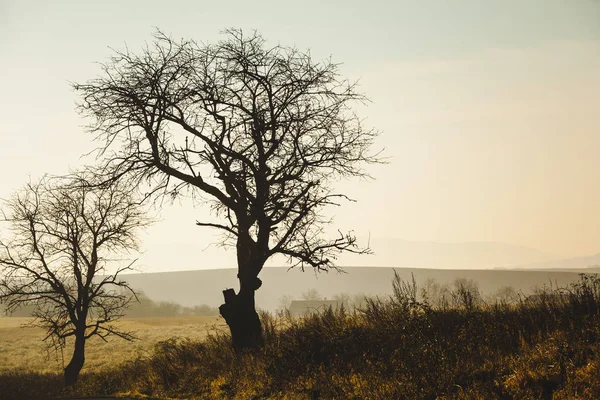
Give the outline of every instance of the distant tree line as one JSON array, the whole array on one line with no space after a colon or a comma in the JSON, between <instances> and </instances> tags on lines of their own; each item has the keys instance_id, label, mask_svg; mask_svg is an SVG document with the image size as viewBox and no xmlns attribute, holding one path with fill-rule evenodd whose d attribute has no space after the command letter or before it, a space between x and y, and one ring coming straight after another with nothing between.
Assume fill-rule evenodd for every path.
<instances>
[{"instance_id":1,"label":"distant tree line","mask_svg":"<svg viewBox=\"0 0 600 400\"><path fill-rule=\"evenodd\" d=\"M487 304L513 304L526 297L524 293L519 292L511 286L504 286L491 293L484 294L475 280L464 278L457 278L451 282L441 283L435 279L431 278L418 288L415 282L410 282L394 279L393 296L413 297L415 302L426 304L432 307L442 308L463 307L461 306L472 307ZM304 292L298 297L287 295L280 297L277 311L289 310L292 301L297 300L315 301L322 300L335 300L344 305L346 309L350 310L363 308L369 300L374 300L378 297L362 293L349 293L345 292L337 293L329 298L325 297L316 289L312 288Z\"/></svg>"},{"instance_id":2,"label":"distant tree line","mask_svg":"<svg viewBox=\"0 0 600 400\"><path fill-rule=\"evenodd\" d=\"M218 308L203 304L190 307L183 306L177 303L168 301L154 301L142 292L137 293L138 301L132 302L127 310L125 310L125 317L130 318L157 317L197 316L218 316L219 312ZM6 315L13 317L31 317L37 306L33 303L24 304L19 308Z\"/></svg>"},{"instance_id":3,"label":"distant tree line","mask_svg":"<svg viewBox=\"0 0 600 400\"><path fill-rule=\"evenodd\" d=\"M177 303L168 301L155 301L147 297L143 292L138 292L138 302L133 303L130 308L126 311L126 317L132 318L145 317L165 317L188 316L218 316L219 312L218 308L203 304L190 307L183 306Z\"/></svg>"}]
</instances>

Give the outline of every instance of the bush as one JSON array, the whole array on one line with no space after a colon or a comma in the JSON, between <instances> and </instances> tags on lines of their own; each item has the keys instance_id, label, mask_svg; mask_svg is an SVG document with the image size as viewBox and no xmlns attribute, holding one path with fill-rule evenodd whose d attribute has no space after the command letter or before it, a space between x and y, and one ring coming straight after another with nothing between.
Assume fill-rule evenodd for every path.
<instances>
[{"instance_id":1,"label":"bush","mask_svg":"<svg viewBox=\"0 0 600 400\"><path fill-rule=\"evenodd\" d=\"M159 344L152 355L109 370L84 375L74 394L128 394L132 396L209 399L242 398L304 399L309 398L379 398L420 399L525 398L600 399L600 383L597 378L600 368L600 321L598 307L600 300L600 278L582 274L580 281L565 288L545 288L535 296L512 303L495 301L487 305L467 281L451 286L452 304L431 305L419 293L415 282L404 282L396 275L393 282L394 295L386 299L369 299L360 310L332 309L297 319L283 313L277 317L261 312L266 345L259 351L238 356L233 352L227 334L216 334L201 342L171 340ZM17 393L23 397L36 398L42 387L50 393L60 393L60 383L52 376L35 376L14 374L0 377L0 389L3 393ZM26 385L35 380L36 385Z\"/></svg>"}]
</instances>

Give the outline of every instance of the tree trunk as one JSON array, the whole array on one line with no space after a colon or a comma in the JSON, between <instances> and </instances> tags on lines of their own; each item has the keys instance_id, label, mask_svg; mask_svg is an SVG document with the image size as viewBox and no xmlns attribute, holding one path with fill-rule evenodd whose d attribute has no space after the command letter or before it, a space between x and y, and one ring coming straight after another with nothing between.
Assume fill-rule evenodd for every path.
<instances>
[{"instance_id":1,"label":"tree trunk","mask_svg":"<svg viewBox=\"0 0 600 400\"><path fill-rule=\"evenodd\" d=\"M77 333L76 335L74 352L71 360L64 370L65 386L71 386L75 384L78 378L80 372L84 364L85 360L85 332L81 333Z\"/></svg>"},{"instance_id":2,"label":"tree trunk","mask_svg":"<svg viewBox=\"0 0 600 400\"><path fill-rule=\"evenodd\" d=\"M260 348L264 343L261 323L255 307L255 291L260 287L261 283L260 279L256 278L243 280L245 279L240 278L240 291L236 295L233 289L223 291L225 302L219 309L221 314L230 328L233 347L238 354L245 350L254 350Z\"/></svg>"}]
</instances>

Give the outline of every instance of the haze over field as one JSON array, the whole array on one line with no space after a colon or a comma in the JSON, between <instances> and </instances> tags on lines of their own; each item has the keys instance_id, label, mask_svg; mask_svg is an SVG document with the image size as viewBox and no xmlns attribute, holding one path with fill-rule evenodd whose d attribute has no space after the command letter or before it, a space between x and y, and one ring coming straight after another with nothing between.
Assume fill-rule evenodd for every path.
<instances>
[{"instance_id":1,"label":"haze over field","mask_svg":"<svg viewBox=\"0 0 600 400\"><path fill-rule=\"evenodd\" d=\"M342 190L359 201L329 211L340 230L352 229L365 240L371 234L375 257L339 259L343 265L423 266L433 268L483 268L538 263L600 253L600 188L598 184L600 136L600 3L591 0L572 2L550 0L481 2L477 1L428 3L403 1L345 2L304 2L283 7L280 2L265 1L257 4L238 1L218 3L134 1L124 2L57 2L7 0L0 3L0 68L1 168L0 197L7 197L29 179L46 173L62 174L93 159L80 157L96 147L82 126L86 124L74 111L75 96L68 82L87 80L100 72L97 64L110 54L109 47L137 51L157 26L172 35L211 43L219 39L218 32L228 26L259 30L271 44L294 44L300 49L310 49L315 58L343 62L342 72L354 80L360 78L361 89L373 102L357 110L367 123L383 131L378 144L391 163L369 168L376 181L340 183ZM150 228L142 239L145 252L138 265L146 272L235 266L235 253L207 245L217 240L211 230L198 228L193 223L207 215L208 209L185 200L160 211L163 221ZM489 242L517 245L519 249ZM282 265L284 260L273 260L272 265Z\"/></svg>"},{"instance_id":2,"label":"haze over field","mask_svg":"<svg viewBox=\"0 0 600 400\"><path fill-rule=\"evenodd\" d=\"M392 0L216 1L170 0L87 1L0 0L0 400L103 398L238 399L370 398L393 399L470 398L600 399L600 0L483 0L437 1Z\"/></svg>"}]
</instances>

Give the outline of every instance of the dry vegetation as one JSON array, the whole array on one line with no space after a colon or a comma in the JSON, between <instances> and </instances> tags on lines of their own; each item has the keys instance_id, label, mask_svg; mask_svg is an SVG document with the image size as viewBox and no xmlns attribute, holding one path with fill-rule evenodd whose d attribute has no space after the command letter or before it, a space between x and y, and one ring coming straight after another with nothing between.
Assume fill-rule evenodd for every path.
<instances>
[{"instance_id":1,"label":"dry vegetation","mask_svg":"<svg viewBox=\"0 0 600 400\"><path fill-rule=\"evenodd\" d=\"M233 352L226 332L207 336L204 340L170 340L158 343L146 356L109 368L85 372L74 390L62 389L60 374L6 373L0 375L0 393L7 399L71 396L126 395L137 398L218 399L498 399L600 399L600 277L583 275L579 282L563 289L546 289L530 300L522 299L514 304L502 303L486 304L464 285L454 288L443 306L433 306L423 301L416 286L397 277L394 282L394 295L388 299L371 300L359 311L329 311L298 319L282 316L278 318L263 313L266 346L262 350L238 356Z\"/></svg>"},{"instance_id":2,"label":"dry vegetation","mask_svg":"<svg viewBox=\"0 0 600 400\"><path fill-rule=\"evenodd\" d=\"M201 340L205 338L208 332L216 332L224 329L223 320L217 317L190 316L188 317L134 318L123 319L116 324L122 329L134 332L138 340L131 342L115 338L105 342L96 337L91 338L86 345L86 361L83 372L97 371L103 367L114 366L122 362L149 355L151 351L158 342L170 339L180 339ZM41 328L26 326L31 322L31 318L7 317L0 317L0 374L15 370L46 373L61 373L64 367L61 355L47 349L42 340L45 334ZM68 362L72 346L70 342L64 351L65 362Z\"/></svg>"}]
</instances>

